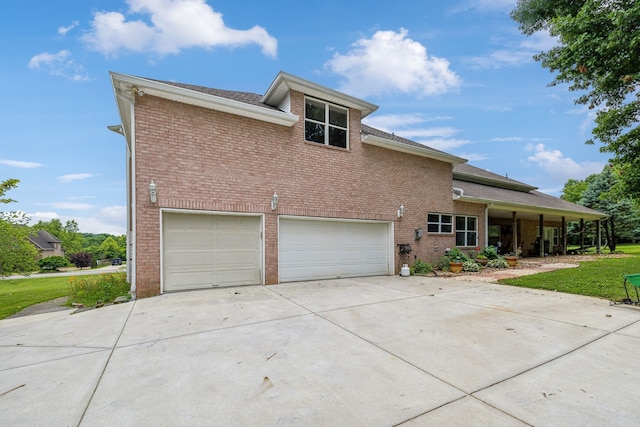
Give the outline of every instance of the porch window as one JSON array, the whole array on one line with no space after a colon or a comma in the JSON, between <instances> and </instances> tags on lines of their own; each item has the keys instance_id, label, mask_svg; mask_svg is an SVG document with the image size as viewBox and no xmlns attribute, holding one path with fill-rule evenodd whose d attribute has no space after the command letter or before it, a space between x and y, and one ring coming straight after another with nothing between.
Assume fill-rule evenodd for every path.
<instances>
[{"instance_id":1,"label":"porch window","mask_svg":"<svg viewBox=\"0 0 640 427\"><path fill-rule=\"evenodd\" d=\"M322 101L310 98L305 98L305 140L311 142L343 148L348 148L348 109Z\"/></svg>"},{"instance_id":2,"label":"porch window","mask_svg":"<svg viewBox=\"0 0 640 427\"><path fill-rule=\"evenodd\" d=\"M477 227L478 221L477 217L473 216L456 216L456 246L477 246Z\"/></svg>"},{"instance_id":3,"label":"porch window","mask_svg":"<svg viewBox=\"0 0 640 427\"><path fill-rule=\"evenodd\" d=\"M559 246L561 241L560 236L560 227L543 227L543 239L550 242L551 246ZM538 225L536 228L536 235L540 237L540 228Z\"/></svg>"},{"instance_id":4,"label":"porch window","mask_svg":"<svg viewBox=\"0 0 640 427\"><path fill-rule=\"evenodd\" d=\"M453 215L447 214L433 213L429 213L427 220L427 229L428 233L439 234L451 234L453 231Z\"/></svg>"}]
</instances>

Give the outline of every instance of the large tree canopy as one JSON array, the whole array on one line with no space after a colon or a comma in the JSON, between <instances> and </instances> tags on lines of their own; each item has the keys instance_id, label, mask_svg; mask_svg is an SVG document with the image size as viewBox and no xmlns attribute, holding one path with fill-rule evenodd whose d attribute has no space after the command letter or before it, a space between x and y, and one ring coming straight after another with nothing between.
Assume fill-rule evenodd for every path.
<instances>
[{"instance_id":1,"label":"large tree canopy","mask_svg":"<svg viewBox=\"0 0 640 427\"><path fill-rule=\"evenodd\" d=\"M29 273L37 269L36 258L37 252L34 246L28 241L27 236L31 233L31 229L25 225L29 221L22 213L16 212L0 212L0 276L19 273ZM13 202L13 200L8 198L4 198L6 192L11 189L15 188L20 181L16 179L9 179L0 182L0 203L5 204Z\"/></svg>"},{"instance_id":2,"label":"large tree canopy","mask_svg":"<svg viewBox=\"0 0 640 427\"><path fill-rule=\"evenodd\" d=\"M587 143L598 140L603 144L601 151L614 153L616 160L621 164L630 164L634 171L640 167L640 49L640 3L636 0L520 0L512 13L512 18L519 23L521 31L528 35L540 30L546 30L558 38L559 44L550 50L539 54L534 57L545 67L557 73L551 85L567 83L571 91L580 91L575 103L597 110L593 137Z\"/></svg>"}]
</instances>

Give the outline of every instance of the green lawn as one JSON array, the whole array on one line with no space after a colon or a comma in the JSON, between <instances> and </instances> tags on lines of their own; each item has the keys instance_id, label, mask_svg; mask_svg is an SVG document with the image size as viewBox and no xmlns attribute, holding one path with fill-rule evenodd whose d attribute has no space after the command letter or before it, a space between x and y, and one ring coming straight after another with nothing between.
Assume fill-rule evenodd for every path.
<instances>
[{"instance_id":1,"label":"green lawn","mask_svg":"<svg viewBox=\"0 0 640 427\"><path fill-rule=\"evenodd\" d=\"M633 256L622 258L603 258L592 261L580 262L580 267L553 271L517 278L499 280L501 284L556 291L597 297L619 302L626 297L623 285L623 275L628 274L640 273L640 245L632 245L628 244L619 246L615 249ZM630 286L629 291L635 295L635 291Z\"/></svg>"},{"instance_id":2,"label":"green lawn","mask_svg":"<svg viewBox=\"0 0 640 427\"><path fill-rule=\"evenodd\" d=\"M69 290L69 277L65 276L55 277L40 278L32 277L21 279L4 279L0 280L0 320L14 314L31 305L66 296L68 296Z\"/></svg>"}]
</instances>

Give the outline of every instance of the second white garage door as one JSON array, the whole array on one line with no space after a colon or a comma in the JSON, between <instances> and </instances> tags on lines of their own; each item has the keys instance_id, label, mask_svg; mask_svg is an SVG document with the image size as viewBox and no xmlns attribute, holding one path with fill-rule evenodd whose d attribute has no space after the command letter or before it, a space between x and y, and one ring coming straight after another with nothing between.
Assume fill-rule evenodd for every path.
<instances>
[{"instance_id":1,"label":"second white garage door","mask_svg":"<svg viewBox=\"0 0 640 427\"><path fill-rule=\"evenodd\" d=\"M281 218L279 224L279 282L287 282L320 279L341 278L380 275L387 275L391 273L390 223L320 220Z\"/></svg>"},{"instance_id":2,"label":"second white garage door","mask_svg":"<svg viewBox=\"0 0 640 427\"><path fill-rule=\"evenodd\" d=\"M229 286L262 284L261 266L262 262L261 217L252 216L223 215L163 212L163 241L162 245L163 265L163 291L170 291Z\"/></svg>"}]
</instances>

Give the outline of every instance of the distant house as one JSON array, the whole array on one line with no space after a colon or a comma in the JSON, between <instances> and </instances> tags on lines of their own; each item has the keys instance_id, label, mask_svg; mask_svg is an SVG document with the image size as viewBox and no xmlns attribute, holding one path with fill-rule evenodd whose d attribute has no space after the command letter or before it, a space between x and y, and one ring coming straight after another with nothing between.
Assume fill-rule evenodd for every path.
<instances>
[{"instance_id":1,"label":"distant house","mask_svg":"<svg viewBox=\"0 0 640 427\"><path fill-rule=\"evenodd\" d=\"M39 253L39 260L50 256L65 256L61 241L54 236L48 232L44 230L38 230L35 235L30 235L28 238L33 245L38 249Z\"/></svg>"},{"instance_id":2,"label":"distant house","mask_svg":"<svg viewBox=\"0 0 640 427\"><path fill-rule=\"evenodd\" d=\"M286 73L279 73L264 95L210 88L111 73L121 125L109 127L126 138L128 241L127 275L137 298L190 289L397 274L403 265L419 259L435 263L448 247L469 251L488 245L500 246L501 251L533 256L566 252L568 221L594 221L598 227L605 214L539 192L535 187L467 164L465 159L363 124L361 120L378 109L376 105Z\"/></svg>"}]
</instances>

